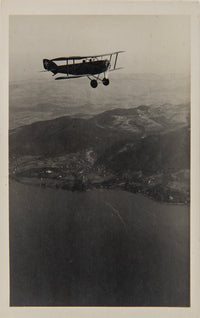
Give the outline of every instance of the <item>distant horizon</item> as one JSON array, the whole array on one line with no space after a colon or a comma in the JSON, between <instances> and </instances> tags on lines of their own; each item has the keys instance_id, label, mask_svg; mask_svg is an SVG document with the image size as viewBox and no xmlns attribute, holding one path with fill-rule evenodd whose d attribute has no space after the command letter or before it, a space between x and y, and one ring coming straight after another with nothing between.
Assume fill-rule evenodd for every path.
<instances>
[{"instance_id":1,"label":"distant horizon","mask_svg":"<svg viewBox=\"0 0 200 318\"><path fill-rule=\"evenodd\" d=\"M75 79L63 81L55 81L50 74L46 74L38 79L34 78L29 80L10 81L9 86L9 108L10 128L14 128L30 122L52 119L57 117L61 117L66 115L73 116L78 114L91 115L103 112L115 108L130 109L142 105L151 106L149 105L159 106L169 104L173 105L186 104L190 103L190 80L189 76L183 76L179 74L170 76L170 74L160 76L154 75L134 74L133 76L126 74L117 75L117 72L111 75L110 80L110 85L107 87L100 85L95 89L91 88L88 78Z\"/></svg>"},{"instance_id":2,"label":"distant horizon","mask_svg":"<svg viewBox=\"0 0 200 318\"><path fill-rule=\"evenodd\" d=\"M114 80L116 79L114 78L124 77L139 76L143 75L146 76L158 76L156 77L179 76L185 78L187 78L191 76L191 73L172 72L160 73L155 73L151 72L147 73L147 72L136 73L134 72L130 73L120 72L116 71L114 76L110 73ZM16 82L20 82L30 80L36 81L41 80L41 81L46 79L40 75L37 76L39 77L30 77L32 76L22 79L13 79L9 78L9 83ZM52 76L52 73L50 72L45 72L48 73L49 77L45 78L48 80L50 79L55 80L56 76ZM77 81L80 79L71 79L72 81L77 80ZM43 70L41 70L37 72L41 72ZM57 76L59 75L58 73ZM86 79L87 81L87 78Z\"/></svg>"}]
</instances>

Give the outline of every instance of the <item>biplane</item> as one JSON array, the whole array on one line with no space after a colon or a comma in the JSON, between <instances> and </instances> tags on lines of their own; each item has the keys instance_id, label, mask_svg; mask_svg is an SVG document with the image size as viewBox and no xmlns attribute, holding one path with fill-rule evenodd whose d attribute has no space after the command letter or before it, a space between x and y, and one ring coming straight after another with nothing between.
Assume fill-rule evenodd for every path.
<instances>
[{"instance_id":1,"label":"biplane","mask_svg":"<svg viewBox=\"0 0 200 318\"><path fill-rule=\"evenodd\" d=\"M60 57L51 59L51 60L47 59L43 59L43 66L46 71L51 71L54 77L57 73L66 74L66 76L60 76L55 78L55 80L61 80L77 78L86 77L90 80L90 84L92 88L96 88L98 86L98 82L102 82L105 86L109 85L109 80L108 75L110 71L115 71L121 69L116 67L117 63L118 55L125 51L118 51L113 53L91 56L80 56ZM62 62L63 60L66 64L59 65L54 62Z\"/></svg>"}]
</instances>

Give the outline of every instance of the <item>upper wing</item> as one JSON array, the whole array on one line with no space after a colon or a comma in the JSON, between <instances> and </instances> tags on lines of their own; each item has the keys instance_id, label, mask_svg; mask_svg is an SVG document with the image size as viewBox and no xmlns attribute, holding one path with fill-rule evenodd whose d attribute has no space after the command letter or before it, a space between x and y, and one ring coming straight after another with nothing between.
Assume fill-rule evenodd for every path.
<instances>
[{"instance_id":1,"label":"upper wing","mask_svg":"<svg viewBox=\"0 0 200 318\"><path fill-rule=\"evenodd\" d=\"M75 60L80 60L85 58L87 57L74 56L70 56L72 57L60 57L52 59L50 60L53 61L60 61Z\"/></svg>"},{"instance_id":2,"label":"upper wing","mask_svg":"<svg viewBox=\"0 0 200 318\"><path fill-rule=\"evenodd\" d=\"M115 52L105 54L90 56L87 58L93 58L106 56L110 56L116 54L122 53L126 51L117 51Z\"/></svg>"},{"instance_id":3,"label":"upper wing","mask_svg":"<svg viewBox=\"0 0 200 318\"><path fill-rule=\"evenodd\" d=\"M53 61L59 61L80 60L90 58L94 58L107 56L111 56L116 54L117 56L120 53L126 52L124 51L117 51L115 52L104 54L99 55L87 56L76 56L64 57L60 57L52 59L50 60Z\"/></svg>"}]
</instances>

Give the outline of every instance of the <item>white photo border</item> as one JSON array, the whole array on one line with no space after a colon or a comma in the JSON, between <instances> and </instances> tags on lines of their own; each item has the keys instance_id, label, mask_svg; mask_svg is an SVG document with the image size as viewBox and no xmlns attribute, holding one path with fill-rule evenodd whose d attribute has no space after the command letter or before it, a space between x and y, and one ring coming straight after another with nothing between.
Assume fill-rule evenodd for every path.
<instances>
[{"instance_id":1,"label":"white photo border","mask_svg":"<svg viewBox=\"0 0 200 318\"><path fill-rule=\"evenodd\" d=\"M0 129L0 144L1 148L0 165L0 191L1 195L0 202L0 278L1 285L0 292L0 318L41 318L45 317L52 318L56 316L60 318L65 317L76 318L80 317L89 318L98 318L102 317L111 318L125 317L160 318L198 318L200 314L200 303L199 299L200 289L200 276L199 272L200 266L200 197L199 193L200 175L200 3L197 1L176 1L172 0L166 1L151 1L111 0L107 1L101 0L77 0L72 1L64 0L4 0L1 2L0 39L0 48L1 66L0 79L1 83L0 104L0 116L1 120ZM191 265L191 305L189 308L157 307L9 307L9 227L8 216L9 204L8 195L9 191L8 172L8 101L9 59L9 47L8 43L9 35L9 15L189 15L191 23L191 190L190 223L191 257L190 261Z\"/></svg>"}]
</instances>

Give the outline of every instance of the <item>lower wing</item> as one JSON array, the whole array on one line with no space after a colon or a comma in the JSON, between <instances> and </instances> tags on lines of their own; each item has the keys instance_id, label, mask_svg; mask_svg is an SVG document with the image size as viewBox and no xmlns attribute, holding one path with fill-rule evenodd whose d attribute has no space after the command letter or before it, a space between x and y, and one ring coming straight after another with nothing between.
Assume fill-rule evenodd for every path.
<instances>
[{"instance_id":1,"label":"lower wing","mask_svg":"<svg viewBox=\"0 0 200 318\"><path fill-rule=\"evenodd\" d=\"M85 77L88 75L81 75L77 76L63 76L55 78L55 80L71 79L76 78Z\"/></svg>"},{"instance_id":2,"label":"lower wing","mask_svg":"<svg viewBox=\"0 0 200 318\"><path fill-rule=\"evenodd\" d=\"M109 70L109 72L114 71L121 70L119 69L124 69L124 67L120 67L118 68L114 68Z\"/></svg>"}]
</instances>

